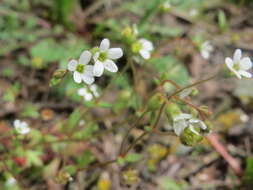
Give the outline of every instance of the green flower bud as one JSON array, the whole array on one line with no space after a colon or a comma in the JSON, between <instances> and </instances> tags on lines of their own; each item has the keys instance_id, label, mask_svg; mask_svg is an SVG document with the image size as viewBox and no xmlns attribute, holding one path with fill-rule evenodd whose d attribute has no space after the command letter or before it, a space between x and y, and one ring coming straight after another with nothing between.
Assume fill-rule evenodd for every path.
<instances>
[{"instance_id":1,"label":"green flower bud","mask_svg":"<svg viewBox=\"0 0 253 190\"><path fill-rule=\"evenodd\" d=\"M210 116L211 114L211 113L208 108L207 106L203 105L199 107L201 108L200 109L206 116Z\"/></svg>"},{"instance_id":2,"label":"green flower bud","mask_svg":"<svg viewBox=\"0 0 253 190\"><path fill-rule=\"evenodd\" d=\"M162 98L160 94L155 94L157 95L152 96L149 102L148 103L148 108L151 112L152 111L159 109L159 106L160 108L162 102Z\"/></svg>"},{"instance_id":3,"label":"green flower bud","mask_svg":"<svg viewBox=\"0 0 253 190\"><path fill-rule=\"evenodd\" d=\"M73 180L69 173L65 171L59 171L57 174L56 178L55 176L55 181L60 184L64 184L63 185L68 183L68 182Z\"/></svg>"},{"instance_id":4,"label":"green flower bud","mask_svg":"<svg viewBox=\"0 0 253 190\"><path fill-rule=\"evenodd\" d=\"M53 73L53 77L56 78L62 78L66 75L67 71L66 69L58 69Z\"/></svg>"},{"instance_id":5,"label":"green flower bud","mask_svg":"<svg viewBox=\"0 0 253 190\"><path fill-rule=\"evenodd\" d=\"M166 108L165 112L166 110L166 114L169 120L171 120L177 116L177 115L181 114L181 110L179 106L178 105L174 103L169 103L171 104L167 104Z\"/></svg>"},{"instance_id":6,"label":"green flower bud","mask_svg":"<svg viewBox=\"0 0 253 190\"><path fill-rule=\"evenodd\" d=\"M139 175L137 170L131 169L126 170L128 171L124 171L122 176L125 184L130 185L136 184L139 180Z\"/></svg>"},{"instance_id":7,"label":"green flower bud","mask_svg":"<svg viewBox=\"0 0 253 190\"><path fill-rule=\"evenodd\" d=\"M135 41L138 34L138 31L136 25L135 25L132 27L128 26L123 29L122 33L121 33L124 38L125 38L126 42L130 44L134 42Z\"/></svg>"},{"instance_id":8,"label":"green flower bud","mask_svg":"<svg viewBox=\"0 0 253 190\"><path fill-rule=\"evenodd\" d=\"M202 141L203 137L200 133L201 131L202 130L198 127L194 127L193 125L189 125L191 126L185 128L181 134L180 136L180 140L182 143L183 144L189 146L194 146L200 142Z\"/></svg>"},{"instance_id":9,"label":"green flower bud","mask_svg":"<svg viewBox=\"0 0 253 190\"><path fill-rule=\"evenodd\" d=\"M57 69L53 74L53 76L51 80L50 81L50 86L55 86L59 84L65 76L68 71L65 69Z\"/></svg>"},{"instance_id":10,"label":"green flower bud","mask_svg":"<svg viewBox=\"0 0 253 190\"><path fill-rule=\"evenodd\" d=\"M167 12L171 11L172 7L170 3L168 2L164 2L164 3L160 5L160 11L163 12Z\"/></svg>"}]
</instances>

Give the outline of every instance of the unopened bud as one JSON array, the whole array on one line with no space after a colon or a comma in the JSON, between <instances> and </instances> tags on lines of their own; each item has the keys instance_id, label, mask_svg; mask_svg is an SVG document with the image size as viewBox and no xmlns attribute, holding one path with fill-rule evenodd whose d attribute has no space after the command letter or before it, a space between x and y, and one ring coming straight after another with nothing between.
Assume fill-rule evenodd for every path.
<instances>
[{"instance_id":1,"label":"unopened bud","mask_svg":"<svg viewBox=\"0 0 253 190\"><path fill-rule=\"evenodd\" d=\"M139 176L138 171L133 169L129 169L129 170L123 172L123 177L122 175L125 184L130 185L136 184L139 180Z\"/></svg>"},{"instance_id":2,"label":"unopened bud","mask_svg":"<svg viewBox=\"0 0 253 190\"><path fill-rule=\"evenodd\" d=\"M65 69L60 69L56 70L53 74L52 79L50 81L50 86L55 86L59 84L65 76L67 72L67 70Z\"/></svg>"},{"instance_id":3,"label":"unopened bud","mask_svg":"<svg viewBox=\"0 0 253 190\"><path fill-rule=\"evenodd\" d=\"M153 110L151 111L159 109L159 107L160 107L162 102L162 98L160 94L157 94L152 97L151 98L149 102L148 103L148 108L150 111Z\"/></svg>"},{"instance_id":4,"label":"unopened bud","mask_svg":"<svg viewBox=\"0 0 253 190\"><path fill-rule=\"evenodd\" d=\"M60 184L66 184L71 181L73 180L73 179L69 173L65 171L59 171L57 174L56 178L55 176L55 181Z\"/></svg>"},{"instance_id":5,"label":"unopened bud","mask_svg":"<svg viewBox=\"0 0 253 190\"><path fill-rule=\"evenodd\" d=\"M180 141L181 139L182 144L189 146L194 146L200 142L203 138L203 137L200 133L201 128L195 127L191 125L190 126L185 128L181 134L180 137Z\"/></svg>"},{"instance_id":6,"label":"unopened bud","mask_svg":"<svg viewBox=\"0 0 253 190\"><path fill-rule=\"evenodd\" d=\"M173 120L173 118L174 118L180 114L181 114L181 112L180 108L177 104L173 103L169 103L171 104L167 104L166 109L166 113L169 120Z\"/></svg>"}]
</instances>

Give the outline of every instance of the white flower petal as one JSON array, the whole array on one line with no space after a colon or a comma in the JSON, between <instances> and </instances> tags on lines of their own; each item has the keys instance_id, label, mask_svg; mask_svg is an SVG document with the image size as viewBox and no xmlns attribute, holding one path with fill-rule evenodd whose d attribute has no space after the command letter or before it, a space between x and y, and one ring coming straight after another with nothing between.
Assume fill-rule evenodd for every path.
<instances>
[{"instance_id":1,"label":"white flower petal","mask_svg":"<svg viewBox=\"0 0 253 190\"><path fill-rule=\"evenodd\" d=\"M95 63L98 59L100 54L100 53L98 52L94 54L93 59Z\"/></svg>"},{"instance_id":2,"label":"white flower petal","mask_svg":"<svg viewBox=\"0 0 253 190\"><path fill-rule=\"evenodd\" d=\"M246 71L240 70L238 73L243 76L247 78L251 78L252 76L252 74Z\"/></svg>"},{"instance_id":3,"label":"white flower petal","mask_svg":"<svg viewBox=\"0 0 253 190\"><path fill-rule=\"evenodd\" d=\"M201 120L199 121L200 125L200 126L202 130L206 130L207 128L206 124Z\"/></svg>"},{"instance_id":4,"label":"white flower petal","mask_svg":"<svg viewBox=\"0 0 253 190\"><path fill-rule=\"evenodd\" d=\"M123 52L121 48L111 48L108 50L108 54L107 54L109 59L117 59L123 56Z\"/></svg>"},{"instance_id":5,"label":"white flower petal","mask_svg":"<svg viewBox=\"0 0 253 190\"><path fill-rule=\"evenodd\" d=\"M81 55L80 54L79 63L81 64L85 64L83 65L90 63L88 62L92 59L91 58L92 55L90 51L83 51Z\"/></svg>"},{"instance_id":6,"label":"white flower petal","mask_svg":"<svg viewBox=\"0 0 253 190\"><path fill-rule=\"evenodd\" d=\"M27 123L23 121L23 122L20 123L20 127L23 128L27 128L28 126L28 124Z\"/></svg>"},{"instance_id":7,"label":"white flower petal","mask_svg":"<svg viewBox=\"0 0 253 190\"><path fill-rule=\"evenodd\" d=\"M201 56L205 59L209 59L210 55L210 53L208 51L204 50L201 51Z\"/></svg>"},{"instance_id":8,"label":"white flower petal","mask_svg":"<svg viewBox=\"0 0 253 190\"><path fill-rule=\"evenodd\" d=\"M94 67L93 71L93 75L99 77L103 74L104 70L104 66L102 62L98 61L96 61Z\"/></svg>"},{"instance_id":9,"label":"white flower petal","mask_svg":"<svg viewBox=\"0 0 253 190\"><path fill-rule=\"evenodd\" d=\"M103 39L101 42L100 47L99 47L101 51L107 51L109 49L110 45L110 41L106 38L107 39Z\"/></svg>"},{"instance_id":10,"label":"white flower petal","mask_svg":"<svg viewBox=\"0 0 253 190\"><path fill-rule=\"evenodd\" d=\"M20 126L20 120L15 120L14 123L14 127L16 127Z\"/></svg>"},{"instance_id":11,"label":"white flower petal","mask_svg":"<svg viewBox=\"0 0 253 190\"><path fill-rule=\"evenodd\" d=\"M104 65L105 69L106 69L111 72L117 72L118 70L118 68L116 64L111 60L107 59L104 63Z\"/></svg>"},{"instance_id":12,"label":"white flower petal","mask_svg":"<svg viewBox=\"0 0 253 190\"><path fill-rule=\"evenodd\" d=\"M92 100L93 98L92 94L91 93L87 93L84 97L85 100L88 101Z\"/></svg>"},{"instance_id":13,"label":"white flower petal","mask_svg":"<svg viewBox=\"0 0 253 190\"><path fill-rule=\"evenodd\" d=\"M247 70L251 68L252 67L252 63L250 59L251 58L246 57L241 60L239 66L240 64L240 69L243 70Z\"/></svg>"},{"instance_id":14,"label":"white flower petal","mask_svg":"<svg viewBox=\"0 0 253 190\"><path fill-rule=\"evenodd\" d=\"M94 67L93 65L86 65L85 68L84 74L89 76L92 77L93 77L93 73Z\"/></svg>"},{"instance_id":15,"label":"white flower petal","mask_svg":"<svg viewBox=\"0 0 253 190\"><path fill-rule=\"evenodd\" d=\"M190 125L189 128L191 131L197 135L201 135L195 130L194 126Z\"/></svg>"},{"instance_id":16,"label":"white flower petal","mask_svg":"<svg viewBox=\"0 0 253 190\"><path fill-rule=\"evenodd\" d=\"M174 121L181 120L188 119L192 118L192 115L190 114L182 113L178 115L174 118Z\"/></svg>"},{"instance_id":17,"label":"white flower petal","mask_svg":"<svg viewBox=\"0 0 253 190\"><path fill-rule=\"evenodd\" d=\"M229 69L233 68L234 63L232 59L228 57L225 59L225 63Z\"/></svg>"},{"instance_id":18,"label":"white flower petal","mask_svg":"<svg viewBox=\"0 0 253 190\"><path fill-rule=\"evenodd\" d=\"M233 60L236 64L237 63L240 61L242 55L242 51L240 49L236 49L235 53L234 51Z\"/></svg>"},{"instance_id":19,"label":"white flower petal","mask_svg":"<svg viewBox=\"0 0 253 190\"><path fill-rule=\"evenodd\" d=\"M95 78L88 75L83 75L82 78L85 83L89 85L93 83L95 79L93 79Z\"/></svg>"},{"instance_id":20,"label":"white flower petal","mask_svg":"<svg viewBox=\"0 0 253 190\"><path fill-rule=\"evenodd\" d=\"M73 75L74 81L77 83L81 83L82 79L82 74L76 71L75 71Z\"/></svg>"},{"instance_id":21,"label":"white flower petal","mask_svg":"<svg viewBox=\"0 0 253 190\"><path fill-rule=\"evenodd\" d=\"M87 89L85 88L80 88L78 91L78 95L83 96L87 93Z\"/></svg>"},{"instance_id":22,"label":"white flower petal","mask_svg":"<svg viewBox=\"0 0 253 190\"><path fill-rule=\"evenodd\" d=\"M180 136L180 135L182 132L187 126L187 122L184 120L178 120L180 121L175 121L173 124L173 128L176 135Z\"/></svg>"},{"instance_id":23,"label":"white flower petal","mask_svg":"<svg viewBox=\"0 0 253 190\"><path fill-rule=\"evenodd\" d=\"M147 51L152 51L154 48L152 42L149 41L145 39L141 39L139 40L142 45L143 49Z\"/></svg>"},{"instance_id":24,"label":"white flower petal","mask_svg":"<svg viewBox=\"0 0 253 190\"><path fill-rule=\"evenodd\" d=\"M141 56L145 59L149 59L150 57L150 52L145 50L140 50L140 52Z\"/></svg>"},{"instance_id":25,"label":"white flower petal","mask_svg":"<svg viewBox=\"0 0 253 190\"><path fill-rule=\"evenodd\" d=\"M78 64L79 63L75 60L70 60L68 64L68 70L73 72L73 70L74 72L76 68Z\"/></svg>"},{"instance_id":26,"label":"white flower petal","mask_svg":"<svg viewBox=\"0 0 253 190\"><path fill-rule=\"evenodd\" d=\"M239 72L232 68L230 69L240 80L242 78Z\"/></svg>"}]
</instances>

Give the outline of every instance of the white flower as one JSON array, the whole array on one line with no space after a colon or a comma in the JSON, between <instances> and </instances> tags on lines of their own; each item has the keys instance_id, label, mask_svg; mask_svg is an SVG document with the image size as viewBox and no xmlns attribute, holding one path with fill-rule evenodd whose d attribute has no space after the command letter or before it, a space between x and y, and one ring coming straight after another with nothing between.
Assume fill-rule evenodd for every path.
<instances>
[{"instance_id":1,"label":"white flower","mask_svg":"<svg viewBox=\"0 0 253 190\"><path fill-rule=\"evenodd\" d=\"M199 135L199 134L194 128L194 127L198 127L202 129L202 130L206 130L207 128L207 127L203 121L198 119L193 118L191 114L188 114L182 113L180 114L174 118L173 123L174 133L175 131L176 135L180 136L180 135L186 127L190 127L191 130L195 133Z\"/></svg>"},{"instance_id":2,"label":"white flower","mask_svg":"<svg viewBox=\"0 0 253 190\"><path fill-rule=\"evenodd\" d=\"M73 77L75 82L80 83L83 81L87 84L92 84L94 81L93 70L93 66L88 64L91 59L92 54L88 51L84 51L80 56L79 61L75 60L71 60L68 64L68 70L73 72Z\"/></svg>"},{"instance_id":3,"label":"white flower","mask_svg":"<svg viewBox=\"0 0 253 190\"><path fill-rule=\"evenodd\" d=\"M19 134L23 134L24 135L30 132L30 128L29 128L27 123L25 121L15 120L14 122L14 126L16 130Z\"/></svg>"},{"instance_id":4,"label":"white flower","mask_svg":"<svg viewBox=\"0 0 253 190\"><path fill-rule=\"evenodd\" d=\"M212 45L211 45L209 41L205 41L201 46L200 48L201 50L200 49L201 56L205 59L209 59L210 55L214 49Z\"/></svg>"},{"instance_id":5,"label":"white flower","mask_svg":"<svg viewBox=\"0 0 253 190\"><path fill-rule=\"evenodd\" d=\"M198 15L198 10L196 9L191 9L189 13L190 16L193 17L194 17Z\"/></svg>"},{"instance_id":6,"label":"white flower","mask_svg":"<svg viewBox=\"0 0 253 190\"><path fill-rule=\"evenodd\" d=\"M240 49L236 49L235 53L234 51L233 59L232 59L228 57L225 60L225 62L228 68L240 79L241 79L243 75L244 77L248 78L251 78L252 76L252 74L246 71L248 70L252 67L252 63L249 57L246 57L242 58L242 51Z\"/></svg>"},{"instance_id":7,"label":"white flower","mask_svg":"<svg viewBox=\"0 0 253 190\"><path fill-rule=\"evenodd\" d=\"M95 85L91 85L90 88L90 92L88 88L80 88L78 91L78 95L82 96L86 101L91 101L93 98L93 94L96 98L97 96L98 98L99 94L97 90L97 86Z\"/></svg>"},{"instance_id":8,"label":"white flower","mask_svg":"<svg viewBox=\"0 0 253 190\"><path fill-rule=\"evenodd\" d=\"M145 59L149 59L154 48L152 42L148 40L142 38L142 39L139 40L132 45L132 49L134 53L138 53Z\"/></svg>"},{"instance_id":9,"label":"white flower","mask_svg":"<svg viewBox=\"0 0 253 190\"><path fill-rule=\"evenodd\" d=\"M11 187L9 186L14 186L17 182L15 178L13 177L9 177L7 181L6 182L6 186Z\"/></svg>"},{"instance_id":10,"label":"white flower","mask_svg":"<svg viewBox=\"0 0 253 190\"><path fill-rule=\"evenodd\" d=\"M103 74L104 70L105 69L113 73L118 71L118 67L117 66L114 62L113 60L118 59L123 56L123 52L121 48L109 48L110 46L110 41L107 39L103 39L101 43L98 51L94 54L93 58L95 63L93 71L94 76L100 77Z\"/></svg>"},{"instance_id":11,"label":"white flower","mask_svg":"<svg viewBox=\"0 0 253 190\"><path fill-rule=\"evenodd\" d=\"M166 10L170 10L171 6L172 5L168 2L166 2L162 4L162 7Z\"/></svg>"}]
</instances>

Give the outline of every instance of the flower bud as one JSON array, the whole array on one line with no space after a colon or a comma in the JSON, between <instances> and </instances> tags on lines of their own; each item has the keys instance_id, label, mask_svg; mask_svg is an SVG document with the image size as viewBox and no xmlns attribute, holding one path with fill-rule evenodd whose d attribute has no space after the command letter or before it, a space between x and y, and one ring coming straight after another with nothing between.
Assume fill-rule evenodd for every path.
<instances>
[{"instance_id":1,"label":"flower bud","mask_svg":"<svg viewBox=\"0 0 253 190\"><path fill-rule=\"evenodd\" d=\"M69 173L65 171L59 171L57 174L56 178L55 176L55 181L60 184L66 184L71 181L73 180L73 179Z\"/></svg>"},{"instance_id":2,"label":"flower bud","mask_svg":"<svg viewBox=\"0 0 253 190\"><path fill-rule=\"evenodd\" d=\"M60 69L56 70L53 74L53 76L51 80L50 81L50 86L55 86L59 84L65 76L67 72L67 70L65 69Z\"/></svg>"},{"instance_id":3,"label":"flower bud","mask_svg":"<svg viewBox=\"0 0 253 190\"><path fill-rule=\"evenodd\" d=\"M139 180L139 175L137 170L132 169L128 169L128 170L123 172L123 177L122 175L125 184L130 185L136 184Z\"/></svg>"},{"instance_id":4,"label":"flower bud","mask_svg":"<svg viewBox=\"0 0 253 190\"><path fill-rule=\"evenodd\" d=\"M138 31L136 25L131 26L133 27L127 26L123 29L123 30L121 34L122 34L122 35L128 43L131 43L136 40L137 34L138 36Z\"/></svg>"},{"instance_id":5,"label":"flower bud","mask_svg":"<svg viewBox=\"0 0 253 190\"><path fill-rule=\"evenodd\" d=\"M66 69L58 69L53 73L53 77L55 78L59 78L57 79L62 78L66 75L67 71Z\"/></svg>"},{"instance_id":6,"label":"flower bud","mask_svg":"<svg viewBox=\"0 0 253 190\"><path fill-rule=\"evenodd\" d=\"M203 112L206 116L210 116L212 114L209 110L207 106L203 105L201 106L200 107L201 112Z\"/></svg>"},{"instance_id":7,"label":"flower bud","mask_svg":"<svg viewBox=\"0 0 253 190\"><path fill-rule=\"evenodd\" d=\"M179 106L178 105L174 103L169 103L171 104L167 104L166 108L165 112L166 110L166 114L169 120L171 120L177 116L177 115L181 114L181 111Z\"/></svg>"},{"instance_id":8,"label":"flower bud","mask_svg":"<svg viewBox=\"0 0 253 190\"><path fill-rule=\"evenodd\" d=\"M198 127L194 127L193 125L189 125L191 126L185 128L181 134L180 136L180 140L182 143L183 144L189 146L193 146L199 143L203 138L204 137L200 134L200 130L202 130Z\"/></svg>"},{"instance_id":9,"label":"flower bud","mask_svg":"<svg viewBox=\"0 0 253 190\"><path fill-rule=\"evenodd\" d=\"M160 108L162 102L162 98L160 94L155 94L157 95L152 96L149 102L148 103L148 109L151 111L159 109L159 106Z\"/></svg>"},{"instance_id":10,"label":"flower bud","mask_svg":"<svg viewBox=\"0 0 253 190\"><path fill-rule=\"evenodd\" d=\"M171 4L169 2L165 2L161 4L160 7L160 11L163 12L169 12L172 8Z\"/></svg>"}]
</instances>

